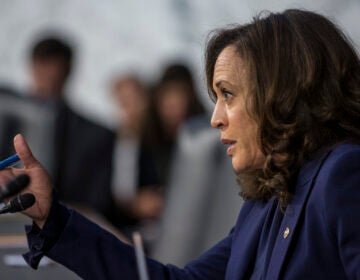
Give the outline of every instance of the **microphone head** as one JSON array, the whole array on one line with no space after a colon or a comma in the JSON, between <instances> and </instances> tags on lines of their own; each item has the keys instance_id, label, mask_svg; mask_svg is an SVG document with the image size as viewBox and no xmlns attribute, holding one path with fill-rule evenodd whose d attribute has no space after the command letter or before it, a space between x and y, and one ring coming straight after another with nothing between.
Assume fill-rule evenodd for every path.
<instances>
[{"instance_id":1,"label":"microphone head","mask_svg":"<svg viewBox=\"0 0 360 280\"><path fill-rule=\"evenodd\" d=\"M34 195L30 193L24 193L26 194L19 195L15 198L11 200L9 204L10 204L9 211L11 213L13 213L25 210L30 207L34 204L36 200Z\"/></svg>"},{"instance_id":2,"label":"microphone head","mask_svg":"<svg viewBox=\"0 0 360 280\"><path fill-rule=\"evenodd\" d=\"M1 191L0 195L0 199L3 199L17 194L27 187L30 182L30 178L28 175L24 174L20 174L12 179Z\"/></svg>"}]
</instances>

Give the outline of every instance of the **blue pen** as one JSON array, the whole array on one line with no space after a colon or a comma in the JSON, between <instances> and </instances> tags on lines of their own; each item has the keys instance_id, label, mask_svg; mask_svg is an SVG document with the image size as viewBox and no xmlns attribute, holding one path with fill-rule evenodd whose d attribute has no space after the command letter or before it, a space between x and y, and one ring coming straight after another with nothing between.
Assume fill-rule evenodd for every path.
<instances>
[{"instance_id":1,"label":"blue pen","mask_svg":"<svg viewBox=\"0 0 360 280\"><path fill-rule=\"evenodd\" d=\"M19 156L16 154L13 155L5 159L0 162L0 170L1 170L12 165L16 163L21 160L20 159Z\"/></svg>"}]
</instances>

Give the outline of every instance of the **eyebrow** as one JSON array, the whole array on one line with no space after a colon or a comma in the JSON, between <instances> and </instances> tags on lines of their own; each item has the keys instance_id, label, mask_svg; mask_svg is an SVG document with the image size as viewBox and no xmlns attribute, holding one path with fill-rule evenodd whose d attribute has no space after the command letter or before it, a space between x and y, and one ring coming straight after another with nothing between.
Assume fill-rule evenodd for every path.
<instances>
[{"instance_id":1,"label":"eyebrow","mask_svg":"<svg viewBox=\"0 0 360 280\"><path fill-rule=\"evenodd\" d=\"M216 82L215 86L218 88L220 88L221 84L224 83L231 85L233 87L235 87L235 85L229 82L224 80L219 80L221 81Z\"/></svg>"},{"instance_id":2,"label":"eyebrow","mask_svg":"<svg viewBox=\"0 0 360 280\"><path fill-rule=\"evenodd\" d=\"M219 81L214 85L218 88L220 88L220 86L223 82L224 81Z\"/></svg>"}]
</instances>

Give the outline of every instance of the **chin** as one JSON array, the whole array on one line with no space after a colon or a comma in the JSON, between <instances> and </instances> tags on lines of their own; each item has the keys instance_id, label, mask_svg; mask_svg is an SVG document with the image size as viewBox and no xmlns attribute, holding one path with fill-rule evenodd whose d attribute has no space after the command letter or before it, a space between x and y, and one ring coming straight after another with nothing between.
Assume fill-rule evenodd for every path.
<instances>
[{"instance_id":1,"label":"chin","mask_svg":"<svg viewBox=\"0 0 360 280\"><path fill-rule=\"evenodd\" d=\"M247 170L246 166L242 163L237 162L233 157L232 162L232 166L235 173L238 174L242 172L243 171Z\"/></svg>"},{"instance_id":2,"label":"chin","mask_svg":"<svg viewBox=\"0 0 360 280\"><path fill-rule=\"evenodd\" d=\"M232 165L233 169L236 174L239 174L245 171L255 170L256 169L260 169L262 168L261 165L257 166L253 166L246 163L246 162L239 160L235 160L237 159L233 157L232 160Z\"/></svg>"}]
</instances>

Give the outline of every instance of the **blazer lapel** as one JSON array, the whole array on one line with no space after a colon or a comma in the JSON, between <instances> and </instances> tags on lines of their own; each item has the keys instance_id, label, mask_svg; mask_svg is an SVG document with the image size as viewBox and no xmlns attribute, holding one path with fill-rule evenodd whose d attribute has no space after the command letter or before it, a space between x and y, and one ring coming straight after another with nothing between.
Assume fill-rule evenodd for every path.
<instances>
[{"instance_id":1,"label":"blazer lapel","mask_svg":"<svg viewBox=\"0 0 360 280\"><path fill-rule=\"evenodd\" d=\"M231 254L227 266L226 276L225 279L249 279L252 271L251 270L256 260L256 255L262 230L263 221L265 221L268 212L266 203L254 203L254 201L246 201L242 209L234 230L232 246L231 247ZM257 221L255 224L251 217L257 217Z\"/></svg>"},{"instance_id":2,"label":"blazer lapel","mask_svg":"<svg viewBox=\"0 0 360 280\"><path fill-rule=\"evenodd\" d=\"M315 179L322 165L326 158L330 153L330 150L321 156L305 165L301 170L298 177L298 181L296 185L295 193L292 198L291 203L287 206L272 253L267 272L266 279L279 279L288 250L293 238L294 233L297 229L297 225L300 217L315 181Z\"/></svg>"}]
</instances>

